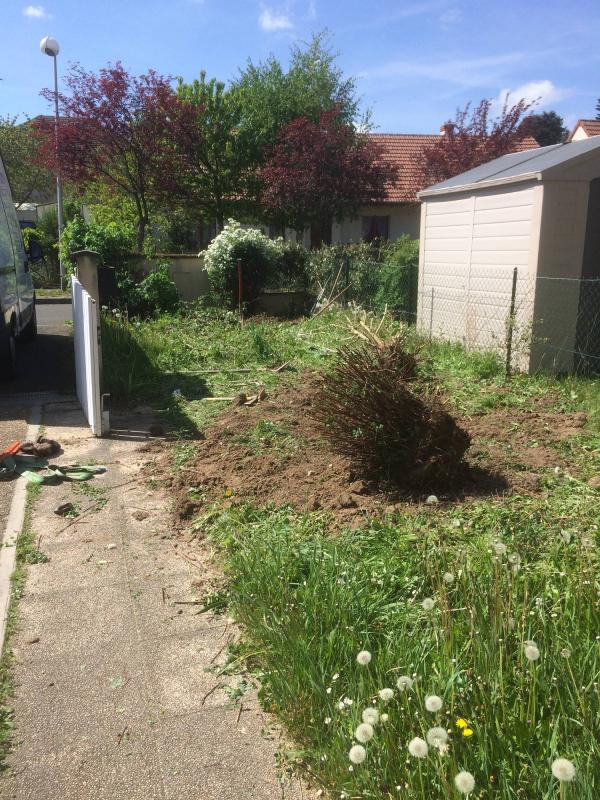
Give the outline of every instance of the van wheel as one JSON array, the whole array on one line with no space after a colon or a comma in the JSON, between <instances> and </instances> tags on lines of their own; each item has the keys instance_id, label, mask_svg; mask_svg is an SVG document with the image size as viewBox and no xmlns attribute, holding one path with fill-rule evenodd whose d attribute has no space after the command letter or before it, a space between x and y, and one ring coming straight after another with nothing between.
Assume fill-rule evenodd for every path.
<instances>
[{"instance_id":1,"label":"van wheel","mask_svg":"<svg viewBox=\"0 0 600 800\"><path fill-rule=\"evenodd\" d=\"M37 334L37 320L36 309L34 305L32 314L30 320L22 331L20 336L20 340L24 342L31 342L36 338Z\"/></svg>"},{"instance_id":2,"label":"van wheel","mask_svg":"<svg viewBox=\"0 0 600 800\"><path fill-rule=\"evenodd\" d=\"M5 330L0 333L0 380L10 380L16 377L16 343L14 333L12 329Z\"/></svg>"}]
</instances>

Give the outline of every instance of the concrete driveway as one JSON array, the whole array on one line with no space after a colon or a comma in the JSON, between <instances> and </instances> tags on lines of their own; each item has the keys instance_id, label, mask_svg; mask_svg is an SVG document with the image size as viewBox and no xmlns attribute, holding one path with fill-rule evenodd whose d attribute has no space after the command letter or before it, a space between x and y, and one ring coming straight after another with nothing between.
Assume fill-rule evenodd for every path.
<instances>
[{"instance_id":1,"label":"concrete driveway","mask_svg":"<svg viewBox=\"0 0 600 800\"><path fill-rule=\"evenodd\" d=\"M0 397L7 394L50 392L72 394L74 390L74 356L71 326L66 324L72 322L71 303L37 303L38 336L33 343L18 345L18 379L0 384Z\"/></svg>"},{"instance_id":2,"label":"concrete driveway","mask_svg":"<svg viewBox=\"0 0 600 800\"><path fill-rule=\"evenodd\" d=\"M71 320L71 303L47 303L37 305L38 336L33 343L18 345L18 376L16 380L0 383L0 452L7 444L25 437L30 408L40 403L47 393L51 395L59 394L72 395L75 389L74 355L71 328L66 322ZM13 491L13 481L0 481L0 539L4 531Z\"/></svg>"}]
</instances>

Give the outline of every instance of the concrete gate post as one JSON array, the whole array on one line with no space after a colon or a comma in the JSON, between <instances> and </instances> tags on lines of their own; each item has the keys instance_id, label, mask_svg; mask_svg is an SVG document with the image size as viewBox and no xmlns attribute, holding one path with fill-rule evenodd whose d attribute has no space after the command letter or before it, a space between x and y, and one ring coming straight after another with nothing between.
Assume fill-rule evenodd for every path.
<instances>
[{"instance_id":1,"label":"concrete gate post","mask_svg":"<svg viewBox=\"0 0 600 800\"><path fill-rule=\"evenodd\" d=\"M76 263L76 271L77 277L84 288L100 308L100 302L98 278L98 270L100 262L100 256L97 252L89 250L81 250L73 253Z\"/></svg>"}]
</instances>

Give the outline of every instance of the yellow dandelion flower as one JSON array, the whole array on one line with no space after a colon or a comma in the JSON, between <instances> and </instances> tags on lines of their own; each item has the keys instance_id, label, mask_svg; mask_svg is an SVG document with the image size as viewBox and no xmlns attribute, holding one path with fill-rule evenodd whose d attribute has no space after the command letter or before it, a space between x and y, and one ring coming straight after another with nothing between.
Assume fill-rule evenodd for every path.
<instances>
[{"instance_id":1,"label":"yellow dandelion flower","mask_svg":"<svg viewBox=\"0 0 600 800\"><path fill-rule=\"evenodd\" d=\"M458 728L463 729L468 727L468 721L463 718L458 718L455 723Z\"/></svg>"},{"instance_id":2,"label":"yellow dandelion flower","mask_svg":"<svg viewBox=\"0 0 600 800\"><path fill-rule=\"evenodd\" d=\"M463 737L468 737L472 736L474 732L471 728L467 727L462 729L462 733Z\"/></svg>"}]
</instances>

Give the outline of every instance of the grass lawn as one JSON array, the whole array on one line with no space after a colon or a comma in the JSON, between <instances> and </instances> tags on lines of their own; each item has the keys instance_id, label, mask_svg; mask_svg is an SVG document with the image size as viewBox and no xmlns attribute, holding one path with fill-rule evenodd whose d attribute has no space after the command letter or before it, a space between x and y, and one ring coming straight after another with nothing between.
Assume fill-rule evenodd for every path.
<instances>
[{"instance_id":1,"label":"grass lawn","mask_svg":"<svg viewBox=\"0 0 600 800\"><path fill-rule=\"evenodd\" d=\"M553 420L584 410L589 423L547 447L553 461L539 471L536 490L417 505L368 517L360 527L333 532L330 513L222 501L202 509L189 528L219 544L223 559L229 612L242 623L247 636L239 654L260 679L262 702L280 718L294 743L284 757L333 798L444 798L465 796L508 800L600 797L600 589L598 563L600 493L588 481L600 475L600 383L596 380L517 376L506 386L494 356L465 354L458 346L434 343L425 348L455 410L464 419L482 420L501 409L505 427L520 413L539 415L540 397L554 413ZM205 396L226 396L265 385L270 394L294 384L303 368L325 367L348 334L344 316L336 312L296 323L249 322L242 328L226 314L217 319L201 311L187 317L162 319L130 325L116 318L105 321L103 345L112 354L106 370L113 395L124 401L151 402L162 408L182 435L196 426L204 429L231 405L204 401ZM244 443L254 454L278 434L267 418ZM196 445L183 442L174 448L174 471L192 462ZM556 779L551 766L560 757L575 764L574 781ZM290 361L297 372L190 372L204 370L273 368ZM554 770L565 779L571 777L569 764L558 763ZM287 445L272 457L294 458L294 449Z\"/></svg>"}]
</instances>

